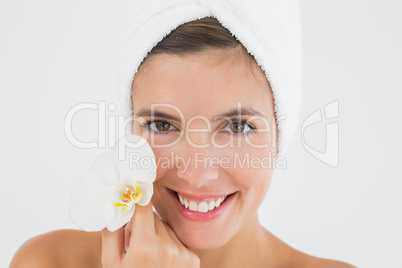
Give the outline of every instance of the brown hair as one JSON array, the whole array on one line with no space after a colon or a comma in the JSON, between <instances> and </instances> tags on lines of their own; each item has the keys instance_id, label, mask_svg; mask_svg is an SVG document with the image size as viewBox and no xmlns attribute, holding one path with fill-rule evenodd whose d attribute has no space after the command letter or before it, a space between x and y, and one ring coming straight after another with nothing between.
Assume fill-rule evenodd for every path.
<instances>
[{"instance_id":1,"label":"brown hair","mask_svg":"<svg viewBox=\"0 0 402 268\"><path fill-rule=\"evenodd\" d=\"M150 53L150 55L160 53L165 53L183 55L191 53L200 52L212 48L233 49L237 48L241 44L227 29L223 27L217 19L213 17L206 17L204 18L188 22L179 26L169 34L154 47Z\"/></svg>"},{"instance_id":2,"label":"brown hair","mask_svg":"<svg viewBox=\"0 0 402 268\"><path fill-rule=\"evenodd\" d=\"M182 56L191 55L189 54L217 51L214 54L214 59L211 63L212 66L217 65L228 59L232 59L232 67L236 66L240 61L246 63L249 67L250 72L254 74L252 66L257 63L254 58L244 47L239 40L214 17L205 17L200 19L194 20L180 25L166 36L149 52L140 65L137 72L139 75L149 59L156 55L163 54Z\"/></svg>"}]
</instances>

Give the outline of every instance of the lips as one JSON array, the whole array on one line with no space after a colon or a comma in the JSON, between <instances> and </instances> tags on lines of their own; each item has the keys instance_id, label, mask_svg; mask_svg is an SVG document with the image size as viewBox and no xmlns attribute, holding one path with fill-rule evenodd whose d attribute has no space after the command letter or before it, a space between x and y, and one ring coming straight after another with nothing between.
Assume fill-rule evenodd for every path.
<instances>
[{"instance_id":1,"label":"lips","mask_svg":"<svg viewBox=\"0 0 402 268\"><path fill-rule=\"evenodd\" d=\"M218 217L224 213L227 209L234 197L236 196L237 192L232 193L225 195L206 195L200 196L184 193L179 193L167 188L167 189L171 196L176 207L182 216L190 220L197 221L206 221L214 219Z\"/></svg>"}]
</instances>

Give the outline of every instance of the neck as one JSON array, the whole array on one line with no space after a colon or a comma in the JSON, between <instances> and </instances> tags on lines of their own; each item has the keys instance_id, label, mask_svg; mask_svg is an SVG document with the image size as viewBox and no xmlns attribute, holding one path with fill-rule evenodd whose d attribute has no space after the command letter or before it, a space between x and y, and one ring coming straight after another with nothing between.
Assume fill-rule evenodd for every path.
<instances>
[{"instance_id":1,"label":"neck","mask_svg":"<svg viewBox=\"0 0 402 268\"><path fill-rule=\"evenodd\" d=\"M206 250L196 250L192 249L199 257L201 261L201 267L253 267L252 263L261 263L262 259L267 257L269 245L269 238L268 233L259 222L257 214L255 214L251 220L241 229L225 244L219 248Z\"/></svg>"}]
</instances>

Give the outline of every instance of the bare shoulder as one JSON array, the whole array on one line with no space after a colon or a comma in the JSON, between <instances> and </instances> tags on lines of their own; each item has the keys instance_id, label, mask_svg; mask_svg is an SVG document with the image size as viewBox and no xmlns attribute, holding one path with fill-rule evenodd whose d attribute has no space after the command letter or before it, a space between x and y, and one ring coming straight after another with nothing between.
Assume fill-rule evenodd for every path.
<instances>
[{"instance_id":1,"label":"bare shoulder","mask_svg":"<svg viewBox=\"0 0 402 268\"><path fill-rule=\"evenodd\" d=\"M356 266L354 266L345 262L340 261L336 260L320 258L316 257L310 256L311 257L309 261L307 262L305 267L308 268L318 268L322 267L333 268L356 268Z\"/></svg>"},{"instance_id":2,"label":"bare shoulder","mask_svg":"<svg viewBox=\"0 0 402 268\"><path fill-rule=\"evenodd\" d=\"M292 267L316 268L323 268L321 267L330 268L356 268L356 266L354 266L345 262L338 260L322 258L311 255L305 253L292 248L293 252L295 262L293 263Z\"/></svg>"},{"instance_id":3,"label":"bare shoulder","mask_svg":"<svg viewBox=\"0 0 402 268\"><path fill-rule=\"evenodd\" d=\"M294 259L298 262L294 263L293 267L315 268L320 268L324 267L329 268L356 268L356 266L354 266L345 262L338 260L322 258L310 255L302 252L295 249L293 249L294 251L294 255L299 257Z\"/></svg>"},{"instance_id":4,"label":"bare shoulder","mask_svg":"<svg viewBox=\"0 0 402 268\"><path fill-rule=\"evenodd\" d=\"M275 254L278 259L275 266L280 267L294 267L301 268L299 267L308 268L323 268L321 267L330 268L356 268L356 266L337 260L321 258L310 255L300 251L290 246L268 231L267 230L267 234L270 241L273 241L273 248L271 245L271 249L274 248L275 250Z\"/></svg>"},{"instance_id":5,"label":"bare shoulder","mask_svg":"<svg viewBox=\"0 0 402 268\"><path fill-rule=\"evenodd\" d=\"M20 268L31 267L29 268L46 267L101 267L101 232L87 232L76 230L58 230L42 234L34 237L25 242L18 250L11 261L10 268L16 267Z\"/></svg>"}]
</instances>

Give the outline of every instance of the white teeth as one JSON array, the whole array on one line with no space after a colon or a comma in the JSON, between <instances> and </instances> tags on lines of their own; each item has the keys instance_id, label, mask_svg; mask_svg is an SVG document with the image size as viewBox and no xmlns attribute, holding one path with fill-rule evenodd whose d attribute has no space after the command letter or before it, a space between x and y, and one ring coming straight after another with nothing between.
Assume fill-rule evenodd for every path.
<instances>
[{"instance_id":1,"label":"white teeth","mask_svg":"<svg viewBox=\"0 0 402 268\"><path fill-rule=\"evenodd\" d=\"M219 207L221 203L221 200L223 199L219 198L218 199L215 203L215 207Z\"/></svg>"},{"instance_id":2,"label":"white teeth","mask_svg":"<svg viewBox=\"0 0 402 268\"><path fill-rule=\"evenodd\" d=\"M207 212L208 210L208 206L206 202L201 202L200 204L199 202L198 208L198 212Z\"/></svg>"},{"instance_id":3,"label":"white teeth","mask_svg":"<svg viewBox=\"0 0 402 268\"><path fill-rule=\"evenodd\" d=\"M209 211L210 210L213 210L215 207L215 202L213 201L211 201L208 206Z\"/></svg>"},{"instance_id":4,"label":"white teeth","mask_svg":"<svg viewBox=\"0 0 402 268\"><path fill-rule=\"evenodd\" d=\"M196 202L194 201L190 201L189 209L193 211L198 211L198 206Z\"/></svg>"},{"instance_id":5,"label":"white teeth","mask_svg":"<svg viewBox=\"0 0 402 268\"><path fill-rule=\"evenodd\" d=\"M218 198L216 201L211 200L209 203L202 201L201 202L197 204L197 202L193 200L187 201L187 199L178 194L177 195L181 204L186 208L192 211L196 211L204 213L214 209L220 206L222 203L227 197L228 196Z\"/></svg>"}]
</instances>

